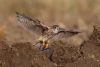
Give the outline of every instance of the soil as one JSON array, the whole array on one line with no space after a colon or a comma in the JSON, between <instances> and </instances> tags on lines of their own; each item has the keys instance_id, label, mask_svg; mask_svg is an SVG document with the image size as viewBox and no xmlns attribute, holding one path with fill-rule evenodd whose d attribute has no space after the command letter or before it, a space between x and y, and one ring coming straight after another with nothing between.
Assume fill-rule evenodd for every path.
<instances>
[{"instance_id":1,"label":"soil","mask_svg":"<svg viewBox=\"0 0 100 67\"><path fill-rule=\"evenodd\" d=\"M56 42L51 45L47 50L43 50L43 51L37 49L29 42L24 42L16 43L11 46L9 46L9 44L4 41L0 41L0 67L100 67L100 37L99 39L100 35L99 28L95 28L95 29L93 33L89 39L89 40L84 42L84 43L81 44L81 46L69 46L68 44L64 44L60 42Z\"/></svg>"}]
</instances>

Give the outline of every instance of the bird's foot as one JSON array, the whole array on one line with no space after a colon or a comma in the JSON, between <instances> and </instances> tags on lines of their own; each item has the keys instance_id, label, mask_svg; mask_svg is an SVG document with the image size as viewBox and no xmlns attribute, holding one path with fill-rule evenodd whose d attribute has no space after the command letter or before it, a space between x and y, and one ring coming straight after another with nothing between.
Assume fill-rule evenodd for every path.
<instances>
[{"instance_id":1,"label":"bird's foot","mask_svg":"<svg viewBox=\"0 0 100 67\"><path fill-rule=\"evenodd\" d=\"M42 52L44 50L47 50L49 48L48 44L43 44L42 48Z\"/></svg>"}]
</instances>

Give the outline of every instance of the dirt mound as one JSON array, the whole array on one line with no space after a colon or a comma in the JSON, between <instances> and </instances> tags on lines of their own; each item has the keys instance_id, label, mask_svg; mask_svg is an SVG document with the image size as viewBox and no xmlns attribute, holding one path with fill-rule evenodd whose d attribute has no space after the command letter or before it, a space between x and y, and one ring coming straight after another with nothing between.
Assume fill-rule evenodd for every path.
<instances>
[{"instance_id":1,"label":"dirt mound","mask_svg":"<svg viewBox=\"0 0 100 67\"><path fill-rule=\"evenodd\" d=\"M68 44L64 44L59 42L57 42L52 46L53 52L50 59L51 59L52 62L57 64L57 66L63 66L67 64L67 63L71 63L75 62L81 57L81 53L79 47L69 46Z\"/></svg>"},{"instance_id":2,"label":"dirt mound","mask_svg":"<svg viewBox=\"0 0 100 67\"><path fill-rule=\"evenodd\" d=\"M12 67L12 63L13 65L12 61L12 57L14 53L4 41L1 41L0 44L0 67Z\"/></svg>"},{"instance_id":3,"label":"dirt mound","mask_svg":"<svg viewBox=\"0 0 100 67\"><path fill-rule=\"evenodd\" d=\"M40 52L36 50L33 49L35 48L32 48L30 43L19 43L15 44L11 47L8 46L8 45L1 42L0 43L0 64L1 66L0 67L55 67L53 63L51 62L50 61L45 55Z\"/></svg>"},{"instance_id":4,"label":"dirt mound","mask_svg":"<svg viewBox=\"0 0 100 67\"><path fill-rule=\"evenodd\" d=\"M0 67L100 67L100 44L99 46L100 42L99 43L100 32L98 26L94 31L92 35L89 40L85 42L80 46L77 47L73 46L69 46L69 44L65 44L60 42L55 42L48 48L50 49L44 50L42 51L37 49L33 46L32 45L32 44L28 42L24 43L18 43L11 45L13 46L7 46L10 45L4 42L5 41L0 41Z\"/></svg>"}]
</instances>

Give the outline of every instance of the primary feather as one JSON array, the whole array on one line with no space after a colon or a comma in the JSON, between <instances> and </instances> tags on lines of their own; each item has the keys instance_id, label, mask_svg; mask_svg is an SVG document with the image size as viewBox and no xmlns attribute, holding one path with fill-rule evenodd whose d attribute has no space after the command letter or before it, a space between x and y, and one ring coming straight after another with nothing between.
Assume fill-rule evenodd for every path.
<instances>
[{"instance_id":1,"label":"primary feather","mask_svg":"<svg viewBox=\"0 0 100 67\"><path fill-rule=\"evenodd\" d=\"M42 25L38 19L31 19L31 18L24 15L25 14L21 14L17 12L16 11L17 17L17 18L19 22L20 23L26 28L30 30L34 33L38 35L40 35L44 34L44 32L48 30L48 28Z\"/></svg>"},{"instance_id":2,"label":"primary feather","mask_svg":"<svg viewBox=\"0 0 100 67\"><path fill-rule=\"evenodd\" d=\"M69 39L68 38L80 33L80 32L67 31L62 31L58 32L57 34L55 34L50 38L48 39L56 41L65 39Z\"/></svg>"}]
</instances>

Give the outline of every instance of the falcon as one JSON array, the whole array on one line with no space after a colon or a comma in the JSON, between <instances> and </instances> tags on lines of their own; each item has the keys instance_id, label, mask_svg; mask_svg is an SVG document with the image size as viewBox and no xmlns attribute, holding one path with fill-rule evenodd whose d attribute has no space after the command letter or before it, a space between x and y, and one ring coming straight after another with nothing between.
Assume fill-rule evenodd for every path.
<instances>
[{"instance_id":1,"label":"falcon","mask_svg":"<svg viewBox=\"0 0 100 67\"><path fill-rule=\"evenodd\" d=\"M58 25L47 26L41 23L38 19L34 18L31 18L25 15L18 12L16 12L17 17L16 15L18 22L19 20L18 24L19 23L25 28L30 31L37 36L38 36L37 40L38 40L36 44L36 47L38 43L42 44L38 46L43 50L50 48L49 47L49 42L52 40L56 41L59 40L63 40L65 38L66 39L79 33L81 32L69 31L67 31L63 28L62 28Z\"/></svg>"}]
</instances>

